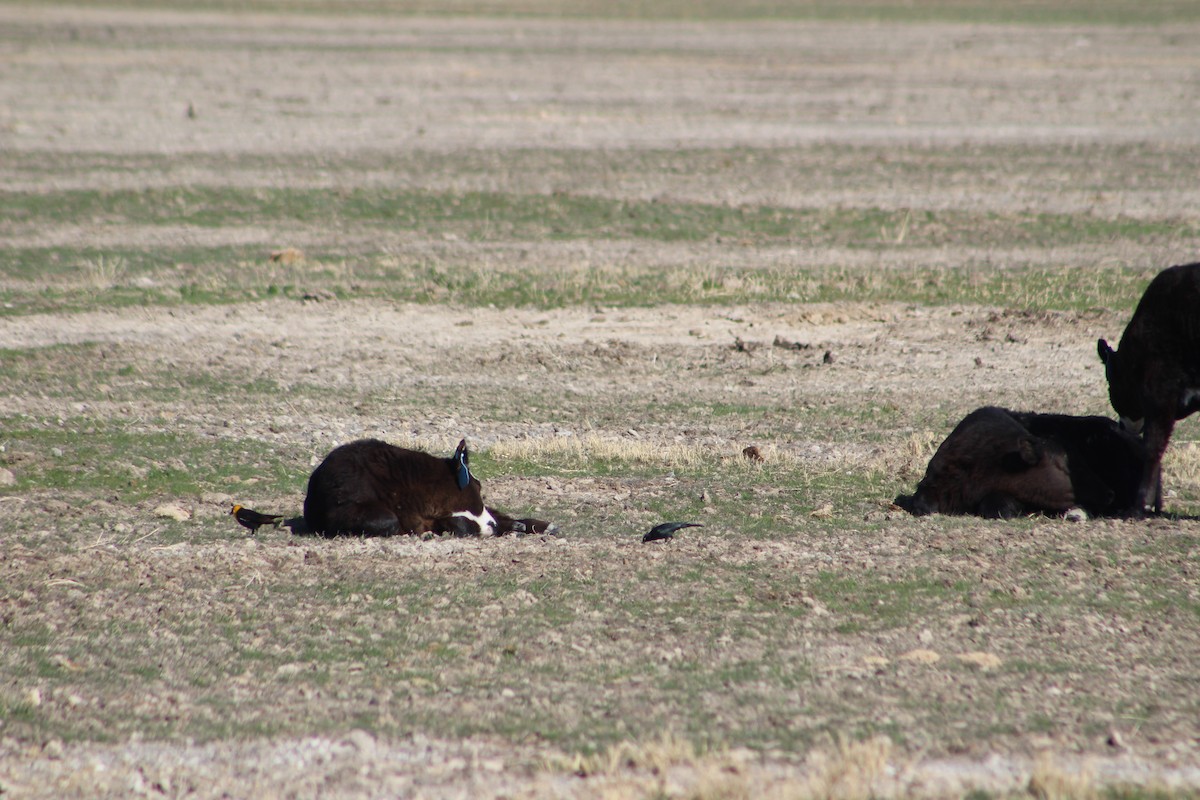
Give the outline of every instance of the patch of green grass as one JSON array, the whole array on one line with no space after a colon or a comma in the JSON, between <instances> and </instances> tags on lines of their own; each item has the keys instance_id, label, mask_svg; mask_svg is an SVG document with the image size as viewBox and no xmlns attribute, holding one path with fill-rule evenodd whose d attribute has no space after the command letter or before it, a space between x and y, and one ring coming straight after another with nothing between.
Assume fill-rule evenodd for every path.
<instances>
[{"instance_id":1,"label":"patch of green grass","mask_svg":"<svg viewBox=\"0 0 1200 800\"><path fill-rule=\"evenodd\" d=\"M1100 792L1100 796L1109 800L1180 800L1191 795L1189 791L1174 791L1167 789L1158 789L1146 787L1115 786L1117 787L1107 787Z\"/></svg>"},{"instance_id":2,"label":"patch of green grass","mask_svg":"<svg viewBox=\"0 0 1200 800\"><path fill-rule=\"evenodd\" d=\"M273 379L259 376L248 377L219 364L207 365L204 371L189 371L169 366L146 364L140 359L136 346L86 342L24 349L0 349L0 378L11 393L51 398L78 398L81 386L88 387L108 402L151 401L161 402L220 397L227 401L278 394L280 387Z\"/></svg>"},{"instance_id":3,"label":"patch of green grass","mask_svg":"<svg viewBox=\"0 0 1200 800\"><path fill-rule=\"evenodd\" d=\"M172 285L187 285L189 275L199 273L206 277L209 269L253 269L261 276L262 267L252 262L267 260L267 248L247 246L217 246L155 247L148 249L125 247L100 248L92 246L72 247L52 247L8 248L0 249L0 274L19 279L34 279L49 285L74 286L98 294L120 288L128 290L138 277L157 276L171 280ZM135 288L151 289L157 287L146 285ZM42 220L55 219L52 214Z\"/></svg>"},{"instance_id":4,"label":"patch of green grass","mask_svg":"<svg viewBox=\"0 0 1200 800\"><path fill-rule=\"evenodd\" d=\"M510 192L364 187L345 189L205 186L0 192L0 212L18 228L75 222L83 225L329 227L341 230L407 232L419 239L462 241L468 252L414 256L366 250L359 245L313 243L299 266L268 262L266 246L112 247L12 247L0 249L0 275L12 279L0 291L0 315L153 304L224 303L275 297L298 299L316 290L340 297L378 297L411 302L551 308L586 303L621 306L663 303L807 302L853 300L926 303L981 302L1016 308L1076 310L1116 302L1132 306L1154 265L1138 264L1139 271L1090 266L998 269L967 257L956 268L865 269L830 263L802 270L721 265L719 255L707 266L547 263L536 267L504 258L480 258L476 249L514 242L628 240L761 247L795 246L893 251L920 248L1039 248L1120 242L1151 244L1167 241L1181 249L1200 238L1195 220L1056 213L838 206L808 208L763 204L728 205L673 198L668 189L659 200L613 198L596 174L682 176L698 171L728 173L735 182L821 165L850 182L879 181L879 170L897 180L1008 171L1015 159L1033 173L1050 172L1099 192L1129 183L1123 166L1096 178L1096 163L1129 164L1139 181L1165 186L1194 167L1194 153L1130 146L1087 148L997 146L879 153L848 147L586 153L533 151L413 156L389 161L345 159L337 164L349 170L395 170L437 186L446 173L485 177L494 175L498 160L516 159L513 172L553 173L574 191L549 193L520 185ZM34 156L25 169L32 179L66 169L131 171L169 168L153 156ZM211 160L212 168L278 169L281 164L268 156ZM327 172L331 165L316 160L300 168ZM194 156L202 165L216 157Z\"/></svg>"},{"instance_id":5,"label":"patch of green grass","mask_svg":"<svg viewBox=\"0 0 1200 800\"><path fill-rule=\"evenodd\" d=\"M1042 247L1119 239L1138 242L1200 238L1200 230L1191 219L1151 219L1038 212L990 213L964 211L826 207L734 206L684 201L619 199L581 194L510 194L494 192L441 192L368 187L337 191L297 188L166 187L138 191L77 189L54 192L0 192L0 214L25 224L42 220L92 222L98 219L129 224L211 227L275 223L380 226L433 238L454 234L473 241L620 239L695 242L718 238L753 244L800 243L816 246L865 248L976 247L1029 245ZM0 263L0 274L13 275L20 266L12 258ZM60 263L73 261L55 249Z\"/></svg>"},{"instance_id":6,"label":"patch of green grass","mask_svg":"<svg viewBox=\"0 0 1200 800\"><path fill-rule=\"evenodd\" d=\"M852 578L822 571L808 587L810 592L824 603L830 610L846 616L845 632L865 632L910 624L934 608L943 607L968 588L966 583L947 583L914 577L897 580L876 580L859 577Z\"/></svg>"},{"instance_id":7,"label":"patch of green grass","mask_svg":"<svg viewBox=\"0 0 1200 800\"><path fill-rule=\"evenodd\" d=\"M1080 671L1080 665L1061 661L1045 660L1034 662L1022 659L1009 660L1003 665L1006 670L1020 674L1037 675L1062 675Z\"/></svg>"},{"instance_id":8,"label":"patch of green grass","mask_svg":"<svg viewBox=\"0 0 1200 800\"><path fill-rule=\"evenodd\" d=\"M163 430L146 430L137 425L107 420L84 419L36 421L27 417L4 418L2 439L5 449L0 462L10 464L17 480L13 486L0 489L0 495L48 490L112 498L120 502L136 502L155 497L196 497L206 491L225 491L251 477L255 479L256 491L279 493L294 492L306 476L294 466L307 463L307 458L272 445L250 440L213 439Z\"/></svg>"},{"instance_id":9,"label":"patch of green grass","mask_svg":"<svg viewBox=\"0 0 1200 800\"><path fill-rule=\"evenodd\" d=\"M93 604L76 629L71 658L103 669L45 670L47 706L43 717L12 722L18 735L47 733L91 740L136 729L159 738L269 736L289 729L315 733L363 727L389 737L417 729L435 737L490 736L519 740L536 730L538 739L571 752L623 741L634 731L680 730L694 741L800 752L821 735L884 733L902 741L910 727L865 716L854 701L819 695L836 676L814 668L805 655L812 637L875 636L943 620L976 585L973 581L928 577L916 561L885 576L816 569L812 555L785 561L739 557L753 542L714 554L694 545L662 550L618 543L589 550L585 560L523 554L516 558L485 556L494 543L432 558L362 548L355 541L300 541L320 558L311 562L289 547L222 550L218 558L152 558L152 570L139 569L137 554L99 553L122 570L86 562L71 573L78 583L121 594L149 578L145 603ZM947 720L972 719L971 737L1044 729L1050 716L977 722L976 700L943 710ZM146 708L113 687L113 675L135 675L156 683ZM54 618L76 603L68 592L54 592L37 610ZM831 524L789 534L803 539L808 553L838 528ZM106 708L62 706L68 691L108 699ZM1060 674L1062 665L1017 663L1017 674ZM35 579L18 575L7 591L47 593ZM3 669L35 669L34 652L15 648L16 660ZM161 699L177 693L191 697L180 710ZM817 617L802 598L815 597L827 610ZM927 713L928 697L913 697L912 712ZM130 624L128 616L154 614L152 625ZM173 600L154 612L158 599L166 589ZM160 641L160 631L171 631L179 646ZM239 702L253 685L256 701Z\"/></svg>"},{"instance_id":10,"label":"patch of green grass","mask_svg":"<svg viewBox=\"0 0 1200 800\"><path fill-rule=\"evenodd\" d=\"M0 718L10 722L15 725L27 726L36 723L38 716L37 707L30 702L10 699L0 696ZM1 789L4 784L0 784Z\"/></svg>"},{"instance_id":11,"label":"patch of green grass","mask_svg":"<svg viewBox=\"0 0 1200 800\"><path fill-rule=\"evenodd\" d=\"M987 791L979 789L972 789L963 795L963 800L992 800L996 796Z\"/></svg>"},{"instance_id":12,"label":"patch of green grass","mask_svg":"<svg viewBox=\"0 0 1200 800\"><path fill-rule=\"evenodd\" d=\"M426 608L403 646L386 655L394 672L400 662L408 675L444 688L428 696L431 703L459 697L470 698L474 714L426 717L422 700L405 718L444 735L518 735L535 728L541 737L575 747L586 741L613 742L623 736L616 722L649 728L661 724L661 706L647 703L647 692L664 693L695 709L687 725L699 729L712 712L704 706L722 694L762 704L760 682L786 674L790 686L805 679L803 666L783 668L773 659L761 666L734 653L727 657L697 659L696 635L707 642L723 636L769 637L772 624L752 598L746 612L755 616L746 627L731 619L731 611L744 607L732 594L698 608L680 593L674 600L629 596L591 603L575 578L567 574L554 575L540 587L537 580L515 584L498 564L479 580L456 586L445 605ZM590 685L627 687L630 692L594 701L612 710L602 718L578 718L572 710L580 702L570 687L582 681ZM311 655L330 665L364 656L354 644L326 636L324 653ZM667 561L645 577L650 584L674 593L689 591L672 575L674 567ZM607 636L585 631L593 624L559 608L583 603L602 612ZM653 627L659 647L645 654L638 630ZM409 573L404 580L425 582L429 594L441 594L441 580ZM537 602L508 603L514 584L527 589ZM578 657L571 645L583 642L601 650L589 658ZM383 667L383 659L366 654L364 676ZM663 662L658 653L670 655L678 648L684 657ZM458 622L482 614L484 636L478 624ZM376 597L387 593L386 581L370 590ZM750 734L757 738L773 735L763 728ZM502 688L514 693L508 701L497 695ZM478 659L488 668L481 673L472 666ZM404 688L406 680L390 680L392 687ZM643 679L662 673L650 686ZM721 569L709 581L723 581ZM375 723L387 731L390 726L377 718ZM310 609L305 618L321 618Z\"/></svg>"},{"instance_id":13,"label":"patch of green grass","mask_svg":"<svg viewBox=\"0 0 1200 800\"><path fill-rule=\"evenodd\" d=\"M814 143L791 147L747 147L583 150L547 148L395 151L339 154L188 153L185 158L178 154L27 151L3 165L23 183L37 183L60 174L127 177L143 174L169 176L183 164L204 172L293 175L298 183L323 184L331 173L367 182L363 176L384 173L404 176L410 185L432 190L453 176L468 185L495 185L500 174L507 189L517 195L537 193L548 182L577 194L603 196L634 179L655 179L667 190L675 180L697 175L718 176L732 185L764 184L785 195L795 194L790 175L818 170L843 185L861 186L907 184L934 187L957 183L968 177L982 191L1004 191L1006 176L1019 175L1022 187L1051 191L1064 185L1099 193L1125 189L1135 178L1139 189L1167 191L1179 185L1180 174L1196 167L1194 147L1162 142L1023 143L940 143L935 146L893 143L884 148L852 144Z\"/></svg>"},{"instance_id":14,"label":"patch of green grass","mask_svg":"<svg viewBox=\"0 0 1200 800\"><path fill-rule=\"evenodd\" d=\"M601 265L590 269L505 266L468 259L452 263L397 263L393 256L380 256L377 261L350 262L351 278L323 276L313 271L281 281L255 268L238 270L229 265L215 265L203 281L147 287L128 285L96 290L69 287L0 288L0 316L148 305L219 304L276 298L300 301L319 290L340 298L383 298L399 302L552 309L587 304L618 307L676 304L710 305L767 302L895 302L928 305L975 304L1027 311L1085 311L1097 308L1133 308L1155 270L1082 267L1033 267L998 270L967 260L959 267L909 267L880 270L832 265L802 269L768 268Z\"/></svg>"},{"instance_id":15,"label":"patch of green grass","mask_svg":"<svg viewBox=\"0 0 1200 800\"><path fill-rule=\"evenodd\" d=\"M264 299L292 299L300 301L318 290L338 297L350 293L343 261L322 261L318 251L301 271L268 261L266 248L249 247L175 248L156 247L150 250L84 247L76 249L56 248L20 248L0 249L0 275L11 275L18 283L0 288L0 315L85 311L97 308L124 308L150 305L227 304ZM19 285L24 279L32 282L26 286Z\"/></svg>"}]
</instances>

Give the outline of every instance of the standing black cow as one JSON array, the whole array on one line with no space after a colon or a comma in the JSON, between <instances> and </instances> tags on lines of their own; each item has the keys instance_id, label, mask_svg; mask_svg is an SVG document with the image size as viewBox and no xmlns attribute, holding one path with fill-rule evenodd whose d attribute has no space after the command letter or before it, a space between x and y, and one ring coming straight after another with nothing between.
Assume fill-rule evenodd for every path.
<instances>
[{"instance_id":1,"label":"standing black cow","mask_svg":"<svg viewBox=\"0 0 1200 800\"><path fill-rule=\"evenodd\" d=\"M1137 499L1138 514L1143 513L1147 503L1152 502L1154 513L1161 513L1161 461L1177 421L1200 409L1200 263L1172 266L1158 274L1148 286L1122 336L1117 350L1113 350L1104 339L1098 340L1098 353L1105 365L1111 403L1128 429L1143 434L1147 457Z\"/></svg>"},{"instance_id":2,"label":"standing black cow","mask_svg":"<svg viewBox=\"0 0 1200 800\"><path fill-rule=\"evenodd\" d=\"M897 496L895 504L916 515L936 513L1006 518L1032 513L1062 514L1076 507L1093 516L1123 516L1132 515L1145 454L1140 439L1108 418L1015 412L997 407L983 407L966 416L939 446L914 494Z\"/></svg>"}]
</instances>

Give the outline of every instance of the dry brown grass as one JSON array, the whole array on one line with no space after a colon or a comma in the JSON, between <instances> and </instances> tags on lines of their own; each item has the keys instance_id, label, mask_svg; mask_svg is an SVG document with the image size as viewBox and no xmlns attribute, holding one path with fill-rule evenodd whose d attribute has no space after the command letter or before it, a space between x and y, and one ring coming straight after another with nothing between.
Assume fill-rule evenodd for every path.
<instances>
[{"instance_id":1,"label":"dry brown grass","mask_svg":"<svg viewBox=\"0 0 1200 800\"><path fill-rule=\"evenodd\" d=\"M554 756L546 761L544 768L551 773L566 773L581 779L580 789L585 796L617 800L662 796L714 800L754 797L750 788L740 774L747 754L734 755L725 750L709 751L698 747L691 741L673 732L666 732L646 741L624 741L591 755Z\"/></svg>"},{"instance_id":2,"label":"dry brown grass","mask_svg":"<svg viewBox=\"0 0 1200 800\"><path fill-rule=\"evenodd\" d=\"M1200 493L1200 443L1192 441L1182 441L1176 440L1169 446L1163 460L1163 480L1165 489L1177 495L1188 496L1195 496ZM1185 421L1180 423L1181 427L1197 423ZM1186 435L1186 430L1182 432Z\"/></svg>"},{"instance_id":3,"label":"dry brown grass","mask_svg":"<svg viewBox=\"0 0 1200 800\"><path fill-rule=\"evenodd\" d=\"M678 443L647 441L601 433L588 433L583 435L546 438L509 439L497 442L489 448L490 455L500 460L510 459L531 462L563 463L567 466L586 466L598 461L620 465L694 469L704 466L723 465L727 467L741 466L748 471L758 468L759 463L745 457L740 453L715 453L712 448ZM759 449L764 463L795 464L797 459L770 446L765 446Z\"/></svg>"},{"instance_id":4,"label":"dry brown grass","mask_svg":"<svg viewBox=\"0 0 1200 800\"><path fill-rule=\"evenodd\" d=\"M764 800L861 800L890 793L881 781L893 767L894 749L890 741L880 736L864 741L852 741L840 736L836 744L812 751L803 768L792 768L779 772L763 770L750 752L704 751L685 739L669 733L648 742L624 742L591 756L556 757L547 762L547 770L570 773L584 779L587 796L621 800L659 796L692 800L738 800L756 798Z\"/></svg>"},{"instance_id":5,"label":"dry brown grass","mask_svg":"<svg viewBox=\"0 0 1200 800\"><path fill-rule=\"evenodd\" d=\"M1081 769L1071 771L1063 768L1058 759L1049 754L1043 753L1036 758L1027 788L1030 795L1037 800L1094 800L1100 796L1101 792L1095 781L1093 772L1085 762Z\"/></svg>"},{"instance_id":6,"label":"dry brown grass","mask_svg":"<svg viewBox=\"0 0 1200 800\"><path fill-rule=\"evenodd\" d=\"M853 741L840 736L834 747L816 751L810 755L808 762L809 774L805 785L799 795L817 800L865 800L880 794L879 780L884 777L894 755L894 749L890 740L884 737L876 737L862 741Z\"/></svg>"}]
</instances>

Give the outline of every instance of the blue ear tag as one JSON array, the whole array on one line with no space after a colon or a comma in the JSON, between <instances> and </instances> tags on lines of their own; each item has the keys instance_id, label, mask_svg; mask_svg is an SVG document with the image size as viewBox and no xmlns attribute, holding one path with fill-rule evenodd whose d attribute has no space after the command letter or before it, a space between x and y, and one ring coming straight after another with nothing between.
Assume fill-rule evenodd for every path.
<instances>
[{"instance_id":1,"label":"blue ear tag","mask_svg":"<svg viewBox=\"0 0 1200 800\"><path fill-rule=\"evenodd\" d=\"M469 485L471 477L468 466L468 456L465 444L465 439L459 445L454 455L457 485L460 490L464 489Z\"/></svg>"}]
</instances>

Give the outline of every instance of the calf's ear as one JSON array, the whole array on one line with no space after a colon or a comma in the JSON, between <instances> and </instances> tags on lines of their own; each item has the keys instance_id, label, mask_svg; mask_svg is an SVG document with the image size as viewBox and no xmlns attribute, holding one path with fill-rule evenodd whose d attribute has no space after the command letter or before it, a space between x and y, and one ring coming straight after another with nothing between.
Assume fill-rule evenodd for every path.
<instances>
[{"instance_id":1,"label":"calf's ear","mask_svg":"<svg viewBox=\"0 0 1200 800\"><path fill-rule=\"evenodd\" d=\"M1114 352L1105 339L1102 338L1097 341L1097 350L1100 360L1107 365L1114 354Z\"/></svg>"},{"instance_id":2,"label":"calf's ear","mask_svg":"<svg viewBox=\"0 0 1200 800\"><path fill-rule=\"evenodd\" d=\"M468 465L469 456L466 445L465 439L460 441L453 457L457 485L459 490L463 490L469 485L471 477Z\"/></svg>"},{"instance_id":3,"label":"calf's ear","mask_svg":"<svg viewBox=\"0 0 1200 800\"><path fill-rule=\"evenodd\" d=\"M1021 472L1039 463L1042 456L1042 448L1034 437L1025 437L1020 440L1015 449L1005 453L1001 458L1001 464L1005 471L1012 473Z\"/></svg>"}]
</instances>

